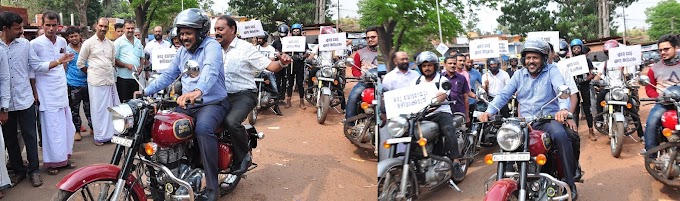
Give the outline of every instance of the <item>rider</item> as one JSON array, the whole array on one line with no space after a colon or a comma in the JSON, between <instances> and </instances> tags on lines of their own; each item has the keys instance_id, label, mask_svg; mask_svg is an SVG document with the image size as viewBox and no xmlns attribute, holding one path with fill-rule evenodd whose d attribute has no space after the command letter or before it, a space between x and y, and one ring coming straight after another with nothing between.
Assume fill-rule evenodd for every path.
<instances>
[{"instance_id":1,"label":"rider","mask_svg":"<svg viewBox=\"0 0 680 201\"><path fill-rule=\"evenodd\" d=\"M506 69L507 72L510 77L511 77L515 74L513 73L519 70L518 61L518 60L515 55L511 55L510 57L509 64L510 62L510 67Z\"/></svg>"},{"instance_id":2,"label":"rider","mask_svg":"<svg viewBox=\"0 0 680 201\"><path fill-rule=\"evenodd\" d=\"M182 44L179 39L177 32L178 32L176 27L174 27L170 29L168 33L168 38L170 38L171 46L169 46L169 48L173 48L176 50L178 50L182 45Z\"/></svg>"},{"instance_id":3,"label":"rider","mask_svg":"<svg viewBox=\"0 0 680 201\"><path fill-rule=\"evenodd\" d=\"M174 26L178 28L180 39L184 47L180 48L171 63L169 68L142 91L143 96L149 96L163 89L172 83L176 78L181 76L182 88L182 94L177 100L178 106L175 111L189 115L195 119L195 131L202 161L205 169L206 189L199 199L210 200L216 200L218 188L217 139L214 131L230 109L230 105L227 99L227 91L224 82L224 76L223 62L219 43L207 35L210 28L210 20L205 11L195 8L190 8L179 13L174 21ZM186 74L181 74L187 61L194 61L198 63L201 71L198 78L193 78ZM193 104L200 96L203 100L203 104Z\"/></svg>"},{"instance_id":4,"label":"rider","mask_svg":"<svg viewBox=\"0 0 680 201\"><path fill-rule=\"evenodd\" d=\"M485 73L482 77L482 82L484 83L482 86L483 89L488 92L490 100L493 100L507 84L511 78L506 71L501 71L497 58L489 58L486 62L490 73ZM500 112L503 117L510 117L509 110L507 104L502 107Z\"/></svg>"},{"instance_id":5,"label":"rider","mask_svg":"<svg viewBox=\"0 0 680 201\"><path fill-rule=\"evenodd\" d=\"M543 114L550 115L554 115L556 120L537 122L531 125L534 129L538 129L551 134L551 138L557 146L563 170L565 170L565 180L572 190L572 197L575 201L577 197L577 191L574 182L574 155L572 143L562 123L573 124L571 120L566 120L569 113L565 102L553 102L546 104L559 94L558 88L566 83L557 68L547 63L550 50L548 43L539 39L528 38L524 44L524 48L521 52L524 68L516 72L517 77L510 80L508 84L490 104L498 107L506 104L515 92L520 106L520 117L540 116L541 106L546 105L543 110ZM493 107L488 107L486 111L479 116L480 121L484 122L488 121L490 114L494 114L499 111Z\"/></svg>"},{"instance_id":6,"label":"rider","mask_svg":"<svg viewBox=\"0 0 680 201\"><path fill-rule=\"evenodd\" d=\"M669 34L663 36L659 39L657 44L662 60L652 65L647 74L650 79L650 85L645 86L645 90L648 97L653 98L657 98L661 96L668 87L678 84L680 82L679 78L680 72L680 57L677 52L676 52L680 43L680 39L675 35ZM656 104L650 111L646 122L646 126L644 135L645 151L657 146L659 142L657 140L658 134L658 130L661 125L661 117L667 110L662 104ZM650 157L656 158L655 153ZM677 94L680 94L680 92L673 92Z\"/></svg>"},{"instance_id":7,"label":"rider","mask_svg":"<svg viewBox=\"0 0 680 201\"><path fill-rule=\"evenodd\" d=\"M285 90L287 94L286 109L292 106L291 102L291 98L293 90L293 86L295 85L297 89L299 95L300 101L299 107L305 109L304 98L305 92L303 84L305 67L305 60L308 55L304 52L296 52L291 55L293 59L293 63L291 69L287 71L287 86ZM293 36L302 36L302 30L303 28L301 24L293 24L291 27L291 32Z\"/></svg>"},{"instance_id":8,"label":"rider","mask_svg":"<svg viewBox=\"0 0 680 201\"><path fill-rule=\"evenodd\" d=\"M378 63L381 58L379 58L378 43L379 39L378 32L378 28L372 27L367 29L365 33L366 35L367 46L355 52L354 61L355 67L352 67L352 74L355 78L359 78L363 74L361 70L356 67L366 70L369 70L377 67ZM348 97L345 116L345 119L348 119L356 115L356 111L357 103L365 87L363 83L359 80L354 86L350 92ZM352 126L353 126L353 122L346 122Z\"/></svg>"},{"instance_id":9,"label":"rider","mask_svg":"<svg viewBox=\"0 0 680 201\"><path fill-rule=\"evenodd\" d=\"M286 81L287 81L286 76L286 71L279 71L275 73L276 80L279 80L277 88L278 88L278 95L279 93L278 101L282 102L285 97ZM279 34L279 39L276 40L272 42L272 47L274 47L275 48L277 52L281 53L282 51L282 47L281 38L288 36L289 31L289 27L285 24L280 24L282 25L279 25L277 30Z\"/></svg>"},{"instance_id":10,"label":"rider","mask_svg":"<svg viewBox=\"0 0 680 201\"><path fill-rule=\"evenodd\" d=\"M581 109L582 109L585 115L588 127L589 135L592 140L595 136L593 130L593 118L591 113L590 82L595 76L590 73L594 68L591 59L586 58L589 70L586 74L576 76L575 80L579 89L581 97L581 104L577 104L577 107L574 114L574 118L578 119ZM584 54L585 47L582 40L578 39L573 39L570 44L572 52L572 57L575 57ZM577 127L580 121L576 121Z\"/></svg>"},{"instance_id":11,"label":"rider","mask_svg":"<svg viewBox=\"0 0 680 201\"><path fill-rule=\"evenodd\" d=\"M255 48L267 58L274 61L278 61L276 50L273 46L268 44L268 39L269 35L266 31L262 36L258 36L256 39L258 46ZM272 90L272 95L274 100L278 100L279 92L277 86L277 82L276 77L274 73L265 69L260 73L268 76L270 82L270 86ZM274 110L275 114L281 116L282 114L279 108L278 104L274 104Z\"/></svg>"},{"instance_id":12,"label":"rider","mask_svg":"<svg viewBox=\"0 0 680 201\"><path fill-rule=\"evenodd\" d=\"M605 61L604 66L596 76L595 79L596 80L604 79L600 75L604 76L608 82L610 86L623 86L625 81L625 77L628 73L626 72L627 68L623 66L619 67L609 66L607 61ZM604 107L599 104L605 99L605 95L611 90L608 89L601 89L597 95L596 102L597 115L598 114L602 113ZM619 43L614 40L607 40L603 46L603 51L605 55L609 56L608 51L613 48L619 47ZM638 136L642 139L643 131L641 125L636 125L637 129ZM603 119L603 115L596 116L596 124L601 126ZM632 119L636 122L640 122L639 115L631 115ZM631 112L634 114L638 114L637 108L633 107Z\"/></svg>"},{"instance_id":13,"label":"rider","mask_svg":"<svg viewBox=\"0 0 680 201\"><path fill-rule=\"evenodd\" d=\"M570 50L569 43L565 42L567 41L563 39L560 39L559 46L559 50L557 53L557 55L560 57L556 59L559 60L557 61L566 59L568 58L568 54Z\"/></svg>"},{"instance_id":14,"label":"rider","mask_svg":"<svg viewBox=\"0 0 680 201\"><path fill-rule=\"evenodd\" d=\"M458 148L456 128L454 126L453 117L450 105L442 105L426 116L425 120L436 122L439 126L440 131L443 133L445 148L449 152L444 154L450 158L453 163L454 173L454 178L458 179L462 177L459 159L460 155ZM422 73L412 84L411 86L428 83L433 83L437 88L437 102L445 102L451 92L448 90L444 90L442 86L445 82L449 82L449 79L438 73L439 65L439 60L437 55L430 51L427 51L420 53L416 60L416 64Z\"/></svg>"}]
</instances>

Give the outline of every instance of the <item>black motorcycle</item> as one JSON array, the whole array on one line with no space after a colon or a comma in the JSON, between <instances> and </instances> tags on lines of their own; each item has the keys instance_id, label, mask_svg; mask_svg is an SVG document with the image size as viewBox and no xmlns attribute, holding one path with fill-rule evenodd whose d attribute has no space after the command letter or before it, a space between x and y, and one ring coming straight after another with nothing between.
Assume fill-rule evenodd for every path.
<instances>
[{"instance_id":1,"label":"black motorcycle","mask_svg":"<svg viewBox=\"0 0 680 201\"><path fill-rule=\"evenodd\" d=\"M317 119L317 123L321 124L325 123L330 108L334 108L338 113L342 113L334 107L344 104L344 88L345 82L344 77L340 76L340 72L345 70L344 65L340 65L343 63L337 63L333 65L320 65L317 61L316 64L309 72L309 82L305 98L310 104L314 105L317 109L316 115Z\"/></svg>"},{"instance_id":2,"label":"black motorcycle","mask_svg":"<svg viewBox=\"0 0 680 201\"><path fill-rule=\"evenodd\" d=\"M255 125L258 117L258 111L264 109L269 109L273 112L275 112L273 107L276 103L276 96L278 92L273 90L270 86L271 81L264 71L255 78L255 82L257 86L258 95L257 96L257 102L256 107L252 110L248 116L248 121L250 125Z\"/></svg>"}]
</instances>

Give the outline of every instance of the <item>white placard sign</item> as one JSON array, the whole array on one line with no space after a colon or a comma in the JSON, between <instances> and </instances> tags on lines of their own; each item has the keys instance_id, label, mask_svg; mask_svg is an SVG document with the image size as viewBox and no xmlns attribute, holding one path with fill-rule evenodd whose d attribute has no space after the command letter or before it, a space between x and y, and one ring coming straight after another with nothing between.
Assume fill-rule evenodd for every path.
<instances>
[{"instance_id":1,"label":"white placard sign","mask_svg":"<svg viewBox=\"0 0 680 201\"><path fill-rule=\"evenodd\" d=\"M499 52L501 55L505 55L509 54L508 41L506 40L499 40Z\"/></svg>"},{"instance_id":2,"label":"white placard sign","mask_svg":"<svg viewBox=\"0 0 680 201\"><path fill-rule=\"evenodd\" d=\"M449 48L444 43L440 43L436 48L436 49L441 55L445 55Z\"/></svg>"},{"instance_id":3,"label":"white placard sign","mask_svg":"<svg viewBox=\"0 0 680 201\"><path fill-rule=\"evenodd\" d=\"M161 71L166 69L170 67L169 65L170 65L176 55L176 50L173 48L167 48L163 49L158 49L154 50L151 56L152 66L152 70Z\"/></svg>"},{"instance_id":4,"label":"white placard sign","mask_svg":"<svg viewBox=\"0 0 680 201\"><path fill-rule=\"evenodd\" d=\"M285 52L305 52L306 42L306 37L304 36L287 36L289 37L284 37L281 39L282 47L282 51Z\"/></svg>"},{"instance_id":5,"label":"white placard sign","mask_svg":"<svg viewBox=\"0 0 680 201\"><path fill-rule=\"evenodd\" d=\"M260 36L264 35L264 31L262 27L262 24L260 20L249 20L251 21L237 23L237 28L239 32L239 34L241 38L248 38Z\"/></svg>"},{"instance_id":6,"label":"white placard sign","mask_svg":"<svg viewBox=\"0 0 680 201\"><path fill-rule=\"evenodd\" d=\"M346 34L347 33L343 32L342 33L328 34L322 34L318 36L319 46L319 51L325 51L342 50L346 49Z\"/></svg>"},{"instance_id":7,"label":"white placard sign","mask_svg":"<svg viewBox=\"0 0 680 201\"><path fill-rule=\"evenodd\" d=\"M642 63L641 59L642 55L641 50L641 45L635 45L633 46L625 46L614 48L609 50L609 60L606 62L613 67L628 66L634 66L639 65Z\"/></svg>"},{"instance_id":8,"label":"white placard sign","mask_svg":"<svg viewBox=\"0 0 680 201\"><path fill-rule=\"evenodd\" d=\"M588 73L589 69L587 61L585 55L579 55L581 56L574 57L567 59L561 61L557 63L558 67L562 69L563 68L568 68L573 76L575 76Z\"/></svg>"},{"instance_id":9,"label":"white placard sign","mask_svg":"<svg viewBox=\"0 0 680 201\"><path fill-rule=\"evenodd\" d=\"M500 56L499 49L499 42L497 38L490 38L486 39L480 39L472 40L469 45L470 51L470 58L473 59L496 58Z\"/></svg>"},{"instance_id":10,"label":"white placard sign","mask_svg":"<svg viewBox=\"0 0 680 201\"><path fill-rule=\"evenodd\" d=\"M547 42L553 45L554 48L559 48L559 40L560 42L559 35L559 31L542 31L540 32L530 32L527 34L527 38L538 38Z\"/></svg>"},{"instance_id":11,"label":"white placard sign","mask_svg":"<svg viewBox=\"0 0 680 201\"><path fill-rule=\"evenodd\" d=\"M437 91L437 87L432 83L421 83L421 84L395 90L385 92L384 95L386 113L386 117L389 119L397 117L402 114L410 114L415 113L421 110L426 106L431 103L431 101L436 95Z\"/></svg>"}]
</instances>

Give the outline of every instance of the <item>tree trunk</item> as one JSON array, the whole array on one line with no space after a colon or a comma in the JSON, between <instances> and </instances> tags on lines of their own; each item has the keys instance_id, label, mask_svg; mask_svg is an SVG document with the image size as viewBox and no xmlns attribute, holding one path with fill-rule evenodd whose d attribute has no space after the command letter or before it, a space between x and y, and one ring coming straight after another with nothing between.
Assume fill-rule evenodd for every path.
<instances>
[{"instance_id":1,"label":"tree trunk","mask_svg":"<svg viewBox=\"0 0 680 201\"><path fill-rule=\"evenodd\" d=\"M140 31L143 37L146 33L147 32L148 27L147 23L151 20L147 20L147 16L148 10L151 4L151 0L146 0L141 4L134 9L135 15L135 19L137 26L142 26L142 27L146 26L147 28L147 29L144 29L140 27ZM142 44L145 45L145 40L141 40ZM132 3L132 0L130 0L130 3Z\"/></svg>"},{"instance_id":2,"label":"tree trunk","mask_svg":"<svg viewBox=\"0 0 680 201\"><path fill-rule=\"evenodd\" d=\"M74 0L74 3L76 7L78 15L79 20L79 24L81 27L84 26L88 26L87 17L87 10L90 0Z\"/></svg>"}]
</instances>

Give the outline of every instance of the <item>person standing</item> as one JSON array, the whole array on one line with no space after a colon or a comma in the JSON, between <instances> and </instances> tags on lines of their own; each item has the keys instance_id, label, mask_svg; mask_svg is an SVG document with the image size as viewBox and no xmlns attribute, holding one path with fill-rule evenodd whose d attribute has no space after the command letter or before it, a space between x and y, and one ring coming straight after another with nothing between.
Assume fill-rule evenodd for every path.
<instances>
[{"instance_id":1,"label":"person standing","mask_svg":"<svg viewBox=\"0 0 680 201\"><path fill-rule=\"evenodd\" d=\"M582 110L585 115L588 128L589 135L591 139L595 139L596 137L593 130L593 116L591 112L591 89L590 82L594 77L594 75L590 73L594 68L591 59L586 58L589 70L587 74L577 75L575 80L580 92L581 99L581 103L577 105L574 115L574 119L578 119L581 111ZM584 51L585 47L582 40L578 39L573 39L570 44L573 57L585 54ZM577 126L579 125L579 121L575 121Z\"/></svg>"},{"instance_id":2,"label":"person standing","mask_svg":"<svg viewBox=\"0 0 680 201\"><path fill-rule=\"evenodd\" d=\"M125 20L124 25L125 29L125 33L124 37L120 37L113 43L115 47L115 51L116 77L116 88L121 102L125 102L133 98L133 93L139 90L139 85L133 76L133 73L137 74L141 73L142 67L140 66L143 62L144 56L142 42L134 36L136 26L134 21L130 20Z\"/></svg>"},{"instance_id":3,"label":"person standing","mask_svg":"<svg viewBox=\"0 0 680 201\"><path fill-rule=\"evenodd\" d=\"M153 52L158 49L164 49L171 48L172 44L168 41L163 39L162 32L163 34L163 28L160 26L156 26L153 30L154 40L148 42L144 48L144 52L149 54L153 56ZM153 57L149 57L149 62L152 62L153 58Z\"/></svg>"},{"instance_id":4,"label":"person standing","mask_svg":"<svg viewBox=\"0 0 680 201\"><path fill-rule=\"evenodd\" d=\"M125 31L124 30L124 24L122 23L115 23L114 26L115 36L116 37L111 40L113 41L117 40L119 38L124 35Z\"/></svg>"},{"instance_id":5,"label":"person standing","mask_svg":"<svg viewBox=\"0 0 680 201\"><path fill-rule=\"evenodd\" d=\"M0 48L0 107L4 108L8 108L10 103L10 81L10 73L9 75L10 67L8 61L7 52L5 48ZM12 185L9 177L7 167L6 160L2 159L4 160L0 160L0 189L3 189L9 188ZM0 156L5 156L6 154L5 143L4 139L0 137ZM8 114L5 112L0 112L0 128L8 119ZM0 199L5 196L4 191L0 190ZM0 26L1 28L3 23L0 18ZM0 130L0 135L3 135L2 130Z\"/></svg>"},{"instance_id":6,"label":"person standing","mask_svg":"<svg viewBox=\"0 0 680 201\"><path fill-rule=\"evenodd\" d=\"M81 29L77 27L69 27L65 33L69 44L66 49L67 53L74 54L74 59L68 63L66 71L66 77L69 96L69 102L73 123L76 129L82 128L82 123L79 112L82 100L82 106L89 125L91 135L93 134L90 107L89 92L88 94L86 68L78 69L77 62L82 43ZM74 140L79 142L82 138L81 132L75 132Z\"/></svg>"},{"instance_id":7,"label":"person standing","mask_svg":"<svg viewBox=\"0 0 680 201\"><path fill-rule=\"evenodd\" d=\"M99 18L95 26L96 34L89 38L82 44L79 57L76 63L79 69L86 68L87 75L88 91L90 96L91 108L91 112L93 116L94 143L98 146L102 146L104 142L110 141L114 132L110 114L106 108L120 104L117 91L116 92L114 77L115 72L114 65L116 52L115 51L114 43L105 37L108 27L108 19L104 18Z\"/></svg>"},{"instance_id":8,"label":"person standing","mask_svg":"<svg viewBox=\"0 0 680 201\"><path fill-rule=\"evenodd\" d=\"M42 129L43 149L43 166L47 168L50 175L55 175L59 172L59 168L65 168L72 167L69 157L72 153L74 138L75 128L69 125L73 125L69 102L64 64L60 62L59 67L46 72L35 72L35 83L38 96L41 101L39 107L40 124ZM58 27L60 23L58 13L51 11L46 11L42 13L42 28L45 34L31 41L31 45L39 59L46 61L57 60L63 55L67 55L72 58L72 54L66 52L67 43L65 39L56 35Z\"/></svg>"},{"instance_id":9,"label":"person standing","mask_svg":"<svg viewBox=\"0 0 680 201\"><path fill-rule=\"evenodd\" d=\"M42 185L43 183L39 173L39 166L37 142L35 102L37 97L32 92L29 76L32 72L45 73L58 66L73 59L73 55L65 54L53 61L49 62L41 61L37 56L29 41L19 37L23 31L23 20L21 16L12 12L2 12L0 16L2 20L2 31L0 34L0 45L7 53L11 76L11 98L8 108L0 107L0 117L8 114L8 121L3 123L3 136L6 143L11 164L15 171L15 175L11 182L15 185L27 177L27 173L30 178L32 186L37 187ZM17 124L21 129L21 134L25 145L27 158L29 162L29 168L24 166L22 156L17 137Z\"/></svg>"},{"instance_id":10,"label":"person standing","mask_svg":"<svg viewBox=\"0 0 680 201\"><path fill-rule=\"evenodd\" d=\"M293 86L295 86L299 95L300 102L299 107L305 110L304 97L305 91L303 86L305 63L305 59L309 56L304 52L296 52L291 55L293 59L292 67L287 71L287 86L285 90L287 95L286 108L292 107L291 99L293 90ZM301 24L293 24L291 27L291 32L293 36L302 36L302 29L303 29Z\"/></svg>"}]
</instances>

